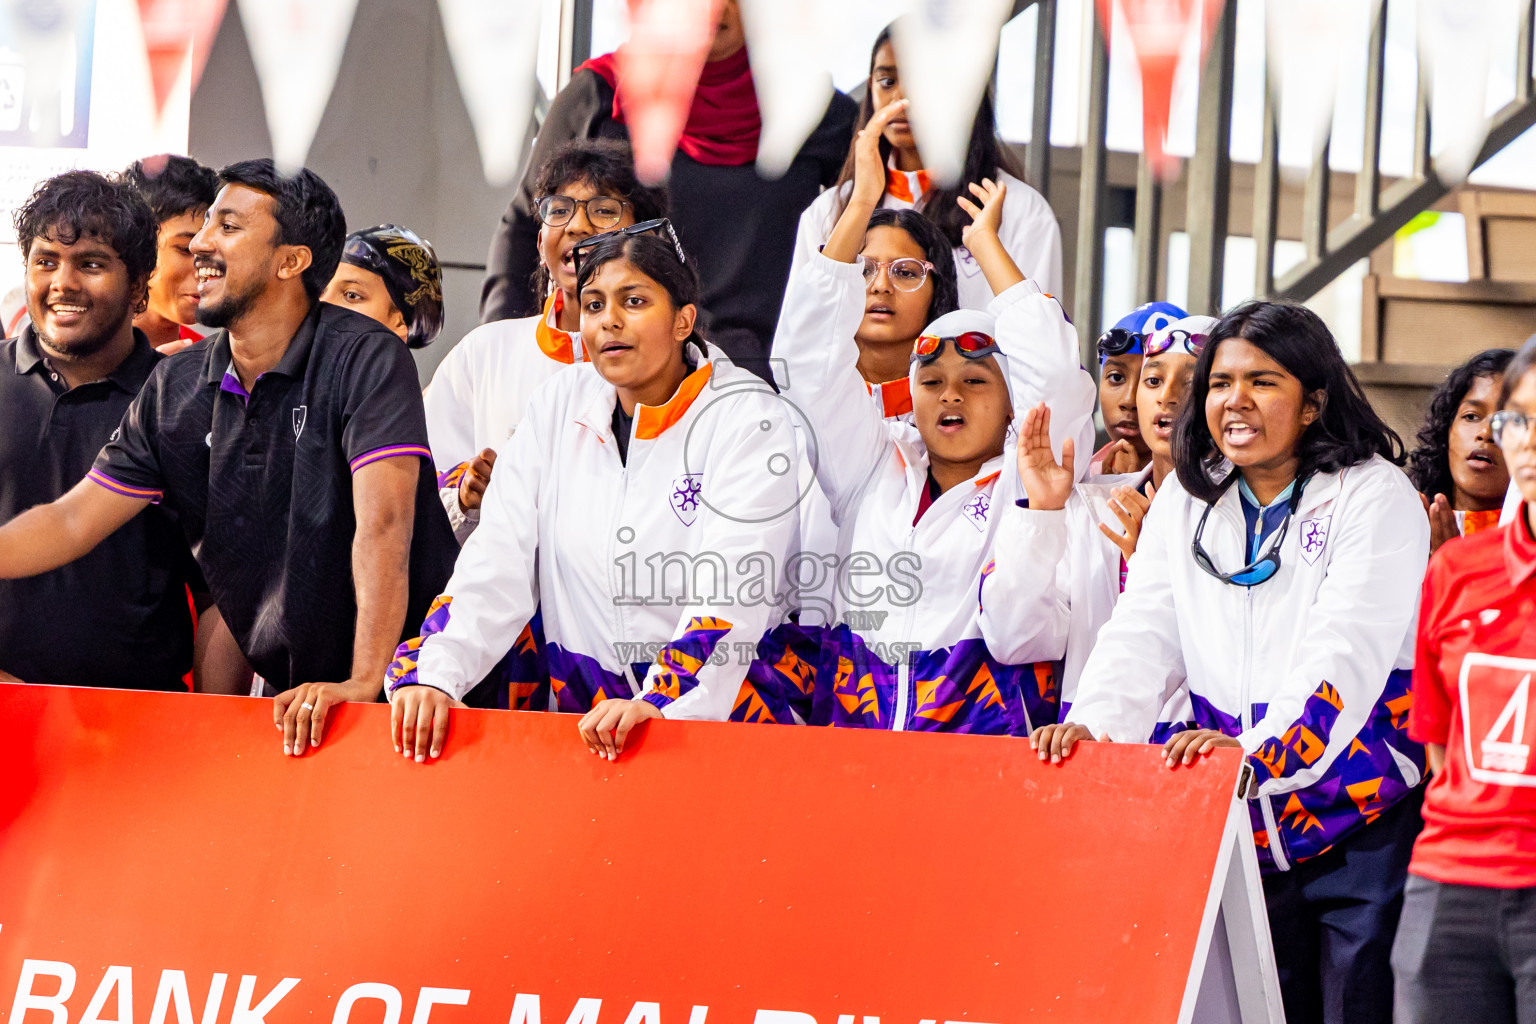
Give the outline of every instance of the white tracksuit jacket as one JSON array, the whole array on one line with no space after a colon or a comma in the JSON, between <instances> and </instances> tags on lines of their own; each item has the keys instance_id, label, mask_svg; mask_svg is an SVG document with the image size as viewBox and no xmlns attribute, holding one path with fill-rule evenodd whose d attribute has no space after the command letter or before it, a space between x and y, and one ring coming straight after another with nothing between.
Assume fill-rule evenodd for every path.
<instances>
[{"instance_id":1,"label":"white tracksuit jacket","mask_svg":"<svg viewBox=\"0 0 1536 1024\"><path fill-rule=\"evenodd\" d=\"M1151 467L1137 473L1094 477L1076 485L1063 510L1033 510L1018 504L1003 511L998 527L994 557L984 572L980 595L982 635L991 651L1002 660L1013 663L1062 659L1061 712L1065 718L1076 699L1078 680L1101 627L1108 621L1121 595L1121 551L1098 527L1101 522L1118 533L1124 529L1109 507L1113 490L1123 485L1140 491L1151 477ZM1149 738L1157 744L1184 728L1189 717L1189 701L1182 687L1182 671L1175 671L1174 677L1161 681L1165 692L1172 694Z\"/></svg>"},{"instance_id":2,"label":"white tracksuit jacket","mask_svg":"<svg viewBox=\"0 0 1536 1024\"><path fill-rule=\"evenodd\" d=\"M1423 778L1423 750L1407 737L1417 604L1428 555L1428 524L1418 496L1402 471L1379 457L1337 473L1318 474L1308 482L1280 551L1281 567L1273 578L1250 589L1224 583L1205 573L1190 556L1193 537L1206 503L1192 498L1172 477L1164 483L1144 522L1125 590L1083 668L1074 705L1066 718L1114 740L1137 742L1150 733L1167 696L1166 680L1186 677L1195 725L1239 738L1261 785L1250 807L1261 858L1267 869L1281 869L1318 854L1401 798ZM1204 531L1203 546L1218 567L1230 572L1246 564L1247 529L1236 484L1218 500Z\"/></svg>"},{"instance_id":3,"label":"white tracksuit jacket","mask_svg":"<svg viewBox=\"0 0 1536 1024\"><path fill-rule=\"evenodd\" d=\"M1048 667L1004 664L987 651L979 631L976 597L981 570L989 558L996 521L990 510L1020 496L1014 446L982 468L974 481L943 493L914 527L913 520L927 485L928 454L914 426L881 417L858 373L854 334L863 316L866 292L859 265L836 262L818 253L798 269L790 283L778 330L800 336L793 344L774 344L784 356L795 406L808 417L816 442L816 474L838 527L836 622L823 640L812 722L845 726L1018 734L1056 715L1056 686ZM1091 415L1095 389L1078 363L1077 335L1055 301L1026 280L995 299L991 308L1016 410L1048 399L1053 409L1053 439L1076 435Z\"/></svg>"},{"instance_id":4,"label":"white tracksuit jacket","mask_svg":"<svg viewBox=\"0 0 1536 1024\"><path fill-rule=\"evenodd\" d=\"M756 658L759 641L784 615L779 572L796 539L796 438L784 406L763 382L711 350L670 400L660 408L637 406L626 464L621 464L610 424L617 393L588 363L569 367L536 392L486 491L480 526L465 544L449 584L427 617L423 636L402 645L388 673L389 689L421 682L458 698L487 673L538 611L546 640L550 710L585 712L601 699L642 695L670 718L792 721L782 703L749 678L749 669L773 672Z\"/></svg>"},{"instance_id":5,"label":"white tracksuit jacket","mask_svg":"<svg viewBox=\"0 0 1536 1024\"><path fill-rule=\"evenodd\" d=\"M554 292L540 316L491 322L475 328L460 340L438 366L423 396L430 445L439 479L440 495L461 545L478 523L478 514L459 508L458 485L468 463L486 447L501 455L508 446L536 388L570 365L583 360L581 337L557 329L559 291Z\"/></svg>"}]
</instances>

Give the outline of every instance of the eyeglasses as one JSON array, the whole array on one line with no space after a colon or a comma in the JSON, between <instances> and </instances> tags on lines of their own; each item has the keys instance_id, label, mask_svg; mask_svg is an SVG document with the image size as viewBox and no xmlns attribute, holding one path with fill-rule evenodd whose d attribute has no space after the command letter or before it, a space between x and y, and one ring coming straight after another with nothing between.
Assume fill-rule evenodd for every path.
<instances>
[{"instance_id":1,"label":"eyeglasses","mask_svg":"<svg viewBox=\"0 0 1536 1024\"><path fill-rule=\"evenodd\" d=\"M1493 414L1489 420L1493 440L1497 445L1514 444L1530 436L1530 430L1536 423L1536 418L1519 412L1508 410L1502 410Z\"/></svg>"},{"instance_id":2,"label":"eyeglasses","mask_svg":"<svg viewBox=\"0 0 1536 1024\"><path fill-rule=\"evenodd\" d=\"M595 228L611 228L621 219L624 208L630 206L629 202L605 196L597 196L581 201L562 195L548 195L536 201L536 211L543 224L553 227L562 227L572 220L578 208L584 208L588 220Z\"/></svg>"},{"instance_id":3,"label":"eyeglasses","mask_svg":"<svg viewBox=\"0 0 1536 1024\"><path fill-rule=\"evenodd\" d=\"M1178 345L1188 354L1198 356L1209 336L1205 334L1194 334L1181 328L1153 334L1146 342L1144 348L1145 356L1149 358L1159 355Z\"/></svg>"},{"instance_id":4,"label":"eyeglasses","mask_svg":"<svg viewBox=\"0 0 1536 1024\"><path fill-rule=\"evenodd\" d=\"M653 234L669 240L680 262L687 263L687 258L673 227L668 218L658 218L589 237L577 243L571 250L574 271L579 278L583 260L593 248L607 241L636 235Z\"/></svg>"},{"instance_id":5,"label":"eyeglasses","mask_svg":"<svg viewBox=\"0 0 1536 1024\"><path fill-rule=\"evenodd\" d=\"M1197 565L1204 571L1221 582L1246 588L1256 586L1274 577L1281 567L1280 551L1285 539L1289 525L1298 507L1304 483L1298 480L1287 507L1286 515L1274 535L1273 541L1266 552L1243 568L1231 573L1224 573L1217 569L1202 543L1203 530L1215 504L1209 503L1197 526L1192 543L1192 555Z\"/></svg>"},{"instance_id":6,"label":"eyeglasses","mask_svg":"<svg viewBox=\"0 0 1536 1024\"><path fill-rule=\"evenodd\" d=\"M1101 335L1097 342L1097 346L1101 364L1108 358L1129 353L1140 353L1145 339L1144 335L1122 328L1112 328Z\"/></svg>"},{"instance_id":7,"label":"eyeglasses","mask_svg":"<svg viewBox=\"0 0 1536 1024\"><path fill-rule=\"evenodd\" d=\"M931 335L923 335L916 340L909 362L920 362L925 365L932 362L938 358L944 342L951 342L958 353L968 359L981 359L993 354L1000 350L994 338L982 332L972 331L951 337L939 337Z\"/></svg>"},{"instance_id":8,"label":"eyeglasses","mask_svg":"<svg viewBox=\"0 0 1536 1024\"><path fill-rule=\"evenodd\" d=\"M908 292L918 290L935 267L930 262L913 258L901 258L891 261L880 261L868 256L859 255L863 276L867 286L875 281L882 269L887 270L891 284L898 290Z\"/></svg>"}]
</instances>

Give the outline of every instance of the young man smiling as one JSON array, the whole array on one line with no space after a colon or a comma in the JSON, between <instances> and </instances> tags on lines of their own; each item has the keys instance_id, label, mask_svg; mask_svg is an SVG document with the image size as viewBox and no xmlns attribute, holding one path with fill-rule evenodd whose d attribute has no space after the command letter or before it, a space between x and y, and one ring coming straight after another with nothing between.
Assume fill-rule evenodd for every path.
<instances>
[{"instance_id":1,"label":"young man smiling","mask_svg":"<svg viewBox=\"0 0 1536 1024\"><path fill-rule=\"evenodd\" d=\"M226 329L164 364L130 407L118 435L102 450L88 478L58 500L22 515L0 530L0 577L23 577L62 565L90 551L152 501L176 512L233 638L250 664L278 693L274 714L286 754L320 743L328 708L341 701L375 699L395 646L404 635L415 635L428 603L448 579L456 547L436 492L414 364L399 339L371 318L317 301L339 261L346 228L335 194L310 170L282 178L267 159L225 167L218 196L191 247L199 277L199 322Z\"/></svg>"},{"instance_id":2,"label":"young man smiling","mask_svg":"<svg viewBox=\"0 0 1536 1024\"><path fill-rule=\"evenodd\" d=\"M187 157L166 154L133 162L121 176L143 196L159 225L155 269L149 280L147 306L135 317L134 325L144 332L154 347L168 356L202 339L202 334L191 328L197 321L198 290L190 245L214 199L218 186L216 172Z\"/></svg>"},{"instance_id":3,"label":"young man smiling","mask_svg":"<svg viewBox=\"0 0 1536 1024\"><path fill-rule=\"evenodd\" d=\"M0 481L0 523L30 507L55 500L79 483L160 360L143 333L133 328L134 313L145 306L146 286L155 265L156 223L150 209L133 189L92 172L70 172L45 181L15 215L16 236L25 262L25 289L31 322L16 339L0 343ZM192 659L192 628L185 589L204 590L183 534L168 511L159 507L135 508L121 529L79 560L28 579L0 581L0 678L31 683L167 690L180 689Z\"/></svg>"}]
</instances>

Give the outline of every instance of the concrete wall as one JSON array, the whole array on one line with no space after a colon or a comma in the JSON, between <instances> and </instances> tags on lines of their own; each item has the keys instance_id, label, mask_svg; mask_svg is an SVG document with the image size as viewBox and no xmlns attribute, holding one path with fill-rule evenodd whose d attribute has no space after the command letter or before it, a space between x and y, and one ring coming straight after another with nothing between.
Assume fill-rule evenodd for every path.
<instances>
[{"instance_id":1,"label":"concrete wall","mask_svg":"<svg viewBox=\"0 0 1536 1024\"><path fill-rule=\"evenodd\" d=\"M388 221L411 227L433 243L444 266L446 323L437 343L416 354L424 383L451 346L478 322L477 309L480 283L489 240L511 190L493 190L484 182L473 132L454 77L436 5L432 0L360 0L341 70L307 162L336 190L346 212L349 231ZM272 155L258 83L236 6L231 4L215 43L202 82L191 104L190 155L215 168L237 160Z\"/></svg>"}]
</instances>

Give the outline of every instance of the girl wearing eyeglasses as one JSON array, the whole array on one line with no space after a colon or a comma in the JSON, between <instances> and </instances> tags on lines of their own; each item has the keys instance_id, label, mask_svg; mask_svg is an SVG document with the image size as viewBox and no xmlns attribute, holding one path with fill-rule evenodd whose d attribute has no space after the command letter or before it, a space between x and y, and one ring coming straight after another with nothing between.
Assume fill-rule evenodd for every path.
<instances>
[{"instance_id":1,"label":"girl wearing eyeglasses","mask_svg":"<svg viewBox=\"0 0 1536 1024\"><path fill-rule=\"evenodd\" d=\"M1125 591L1088 657L1067 722L1032 737L1042 759L1060 762L1084 738L1137 742L1155 726L1171 678L1185 677L1197 728L1176 734L1163 747L1168 768L1189 765L1218 746L1241 747L1254 777L1249 795L1287 1019L1385 1023L1391 1020L1389 956L1422 795L1423 751L1406 733L1417 596L1428 553L1428 525L1417 495L1400 469L1400 442L1372 410L1321 319L1299 305L1251 301L1226 314L1214 328L1196 363L1190 397L1174 428L1174 469L1144 521Z\"/></svg>"},{"instance_id":2,"label":"girl wearing eyeglasses","mask_svg":"<svg viewBox=\"0 0 1536 1024\"><path fill-rule=\"evenodd\" d=\"M982 631L990 649L1009 663L1063 660L1061 693L1063 716L1075 700L1080 676L1096 638L1124 591L1130 557L1135 553L1143 521L1155 493L1173 473L1172 425L1190 387L1198 355L1217 320L1206 315L1177 319L1143 339L1136 399L1139 432L1147 441L1151 461L1143 471L1111 476L1094 476L1074 485L1072 472L1055 459L1048 442L1049 410L1033 411L1020 434L1016 461L1028 502L1003 510L993 561L983 577L980 595ZM1157 743L1183 727L1189 716L1187 697L1181 692L1182 672L1174 670L1164 686L1171 695L1150 734Z\"/></svg>"},{"instance_id":3,"label":"girl wearing eyeglasses","mask_svg":"<svg viewBox=\"0 0 1536 1024\"><path fill-rule=\"evenodd\" d=\"M970 222L957 201L970 195L965 184L990 179L1004 186L1007 196L998 229L1003 247L1032 281L1048 294L1061 294L1062 270L1060 227L1046 199L1024 183L1005 146L997 137L991 96L984 94L975 113L965 165L958 186L941 187L931 180L903 107L896 116L881 121L877 128L879 185L877 208L917 211L939 229L951 249L958 274L960 308L984 310L994 297L979 260L963 239ZM873 124L878 113L905 98L889 26L880 33L873 46L866 92L855 125L855 137L837 182L811 203L800 218L791 275L825 243L850 202L860 168L859 131Z\"/></svg>"},{"instance_id":4,"label":"girl wearing eyeglasses","mask_svg":"<svg viewBox=\"0 0 1536 1024\"><path fill-rule=\"evenodd\" d=\"M1025 735L1032 725L1056 718L1056 685L1048 666L1006 664L988 650L977 625L976 588L990 553L999 509L1019 497L1018 476L1008 446L1013 413L1047 399L1057 410L1055 445L1069 452L1092 412L1092 380L1078 365L1076 335L1057 303L1021 274L996 235L1007 190L990 180L974 186L964 206L974 223L965 240L998 295L986 312L962 309L939 317L920 333L908 356L912 421L886 419L867 401L856 334L869 306L868 279L892 273L866 246L866 225L880 198L867 170L880 168L873 140L901 107L883 109L859 143L864 160L849 203L822 252L801 266L789 284L776 350L785 354L791 401L809 418L815 472L836 524L834 622L825 640L814 689L813 723L846 727Z\"/></svg>"},{"instance_id":5,"label":"girl wearing eyeglasses","mask_svg":"<svg viewBox=\"0 0 1536 1024\"><path fill-rule=\"evenodd\" d=\"M1508 349L1492 349L1479 353L1452 371L1431 397L1426 421L1418 436L1418 446L1409 456L1408 473L1424 499L1430 519L1432 552L1453 538L1497 527L1510 481L1502 453L1492 439L1490 419L1497 409L1505 368L1515 353Z\"/></svg>"},{"instance_id":6,"label":"girl wearing eyeglasses","mask_svg":"<svg viewBox=\"0 0 1536 1024\"><path fill-rule=\"evenodd\" d=\"M753 652L784 614L775 577L795 534L796 447L786 408L761 379L734 365L696 332L700 283L668 235L617 232L583 256L578 280L583 343L591 362L571 367L537 390L482 503L482 523L465 545L446 590L427 617L424 635L401 646L387 677L397 749L418 761L440 754L451 705L489 671L538 612L547 642L548 683L542 708L582 714L579 731L592 752L611 758L622 752L632 727L650 718L725 720L734 714L763 721L759 706L778 698L757 689Z\"/></svg>"},{"instance_id":7,"label":"girl wearing eyeglasses","mask_svg":"<svg viewBox=\"0 0 1536 1024\"><path fill-rule=\"evenodd\" d=\"M586 140L568 144L553 155L537 176L535 209L541 223L537 241L539 260L536 285L544 306L540 316L487 323L470 332L443 358L424 394L429 434L444 504L461 545L478 524L480 504L499 452L506 448L536 388L566 366L587 358L581 342L574 247L598 234L666 216L668 201L666 188L644 186L636 178L628 145L610 140Z\"/></svg>"},{"instance_id":8,"label":"girl wearing eyeglasses","mask_svg":"<svg viewBox=\"0 0 1536 1024\"><path fill-rule=\"evenodd\" d=\"M1488 1024L1525 1021L1536 1002L1536 759L1536 715L1529 713L1530 691L1536 668L1536 538L1536 348L1530 342L1507 364L1500 410L1492 415L1488 430L1501 450L1521 502L1513 521L1445 546L1432 557L1423 585L1409 733L1425 744L1434 774L1423 805L1424 828L1415 846L1393 958L1399 1024L1468 1020Z\"/></svg>"}]
</instances>

